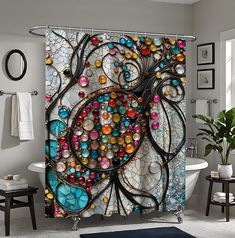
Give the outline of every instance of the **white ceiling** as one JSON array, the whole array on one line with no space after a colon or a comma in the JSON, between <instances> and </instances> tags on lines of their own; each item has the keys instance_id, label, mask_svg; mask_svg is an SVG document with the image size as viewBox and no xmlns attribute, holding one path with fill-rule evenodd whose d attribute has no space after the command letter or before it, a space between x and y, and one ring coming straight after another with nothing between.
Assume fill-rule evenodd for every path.
<instances>
[{"instance_id":1,"label":"white ceiling","mask_svg":"<svg viewBox=\"0 0 235 238\"><path fill-rule=\"evenodd\" d=\"M191 4L201 1L199 0L151 0L149 1L162 2L174 3L187 4Z\"/></svg>"}]
</instances>

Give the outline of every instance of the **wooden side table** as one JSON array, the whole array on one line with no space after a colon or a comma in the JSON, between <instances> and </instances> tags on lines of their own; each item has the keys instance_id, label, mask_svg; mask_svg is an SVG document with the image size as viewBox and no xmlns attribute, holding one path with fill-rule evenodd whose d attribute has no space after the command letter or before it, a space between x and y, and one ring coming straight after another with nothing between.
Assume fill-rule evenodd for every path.
<instances>
[{"instance_id":1,"label":"wooden side table","mask_svg":"<svg viewBox=\"0 0 235 238\"><path fill-rule=\"evenodd\" d=\"M229 203L229 199L230 183L235 183L235 177L233 177L230 179L220 179L222 178L217 179L213 178L210 176L206 176L206 180L210 181L209 182L208 198L207 201L206 216L210 215L209 214L210 206L210 204L217 205L222 207L222 213L224 213L224 208L226 208L226 222L229 222L229 212L230 206L234 206L235 205L235 201ZM212 195L213 185L214 181L216 183L222 183L222 191L225 192L226 196L226 201L225 203L221 203L213 200L211 199Z\"/></svg>"},{"instance_id":2,"label":"wooden side table","mask_svg":"<svg viewBox=\"0 0 235 238\"><path fill-rule=\"evenodd\" d=\"M5 207L4 205L0 205L0 210L4 211L5 213L5 235L8 236L10 235L10 209L12 209L22 207L29 207L30 209L31 218L32 222L33 228L35 231L37 229L36 224L36 220L35 216L34 205L33 194L36 194L38 188L30 187L29 187L25 189L6 191L0 189L0 195L6 198L4 199L0 199L0 203L5 203ZM15 199L15 197L20 197L23 196L28 196L28 202L23 202Z\"/></svg>"}]
</instances>

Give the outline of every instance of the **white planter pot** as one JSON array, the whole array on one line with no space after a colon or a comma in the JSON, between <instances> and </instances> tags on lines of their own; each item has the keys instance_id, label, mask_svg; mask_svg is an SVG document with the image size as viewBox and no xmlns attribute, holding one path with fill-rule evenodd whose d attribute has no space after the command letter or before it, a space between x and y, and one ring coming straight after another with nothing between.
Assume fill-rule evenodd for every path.
<instances>
[{"instance_id":1,"label":"white planter pot","mask_svg":"<svg viewBox=\"0 0 235 238\"><path fill-rule=\"evenodd\" d=\"M233 173L233 169L231 164L225 165L218 164L218 169L220 177L221 178L226 179L230 179L232 177Z\"/></svg>"}]
</instances>

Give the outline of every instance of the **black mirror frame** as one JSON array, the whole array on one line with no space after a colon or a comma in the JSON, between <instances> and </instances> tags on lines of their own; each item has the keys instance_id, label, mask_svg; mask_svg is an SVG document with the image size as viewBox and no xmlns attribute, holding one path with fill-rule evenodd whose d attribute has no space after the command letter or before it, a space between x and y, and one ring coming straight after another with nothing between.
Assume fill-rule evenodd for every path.
<instances>
[{"instance_id":1,"label":"black mirror frame","mask_svg":"<svg viewBox=\"0 0 235 238\"><path fill-rule=\"evenodd\" d=\"M12 80L17 81L21 79L25 76L27 69L27 61L25 56L23 52L17 49L13 49L15 50L12 50L7 54L5 62L5 70L8 77ZM12 76L9 70L8 65L9 60L12 54L14 54L15 53L19 53L22 58L23 59L24 65L23 71L19 77L16 77Z\"/></svg>"}]
</instances>

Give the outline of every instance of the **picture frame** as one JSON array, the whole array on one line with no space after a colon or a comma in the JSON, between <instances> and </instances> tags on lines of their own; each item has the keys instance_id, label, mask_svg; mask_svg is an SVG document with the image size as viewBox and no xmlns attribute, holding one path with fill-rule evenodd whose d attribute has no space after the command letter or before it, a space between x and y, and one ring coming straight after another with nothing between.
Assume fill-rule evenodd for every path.
<instances>
[{"instance_id":1,"label":"picture frame","mask_svg":"<svg viewBox=\"0 0 235 238\"><path fill-rule=\"evenodd\" d=\"M203 65L214 64L215 60L215 43L205 43L207 44L203 44L197 45L197 65Z\"/></svg>"},{"instance_id":2,"label":"picture frame","mask_svg":"<svg viewBox=\"0 0 235 238\"><path fill-rule=\"evenodd\" d=\"M197 89L214 89L215 87L215 69L200 69L202 70L197 70Z\"/></svg>"}]
</instances>

